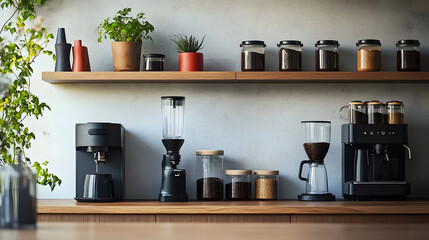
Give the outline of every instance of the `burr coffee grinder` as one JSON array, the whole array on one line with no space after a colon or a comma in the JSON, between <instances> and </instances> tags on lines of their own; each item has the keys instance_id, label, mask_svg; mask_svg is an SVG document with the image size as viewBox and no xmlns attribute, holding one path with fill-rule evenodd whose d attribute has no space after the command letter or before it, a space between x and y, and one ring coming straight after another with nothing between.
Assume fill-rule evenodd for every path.
<instances>
[{"instance_id":1,"label":"burr coffee grinder","mask_svg":"<svg viewBox=\"0 0 429 240\"><path fill-rule=\"evenodd\" d=\"M166 96L161 97L162 111L163 137L162 142L166 149L167 153L163 155L162 166L162 182L159 197L159 202L181 202L188 201L188 197L186 191L186 173L184 169L179 169L176 167L180 164L181 156L179 152L184 142L184 117L185 97L175 96Z\"/></svg>"}]
</instances>

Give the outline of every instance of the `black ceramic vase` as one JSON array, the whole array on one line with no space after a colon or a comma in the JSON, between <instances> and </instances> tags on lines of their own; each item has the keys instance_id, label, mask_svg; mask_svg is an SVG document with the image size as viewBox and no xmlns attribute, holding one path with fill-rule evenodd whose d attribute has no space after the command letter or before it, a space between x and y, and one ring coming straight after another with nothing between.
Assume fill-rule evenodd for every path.
<instances>
[{"instance_id":1,"label":"black ceramic vase","mask_svg":"<svg viewBox=\"0 0 429 240\"><path fill-rule=\"evenodd\" d=\"M56 56L55 71L71 71L70 56L71 46L72 45L66 42L65 29L63 28L58 28L57 35L56 43L55 46Z\"/></svg>"}]
</instances>

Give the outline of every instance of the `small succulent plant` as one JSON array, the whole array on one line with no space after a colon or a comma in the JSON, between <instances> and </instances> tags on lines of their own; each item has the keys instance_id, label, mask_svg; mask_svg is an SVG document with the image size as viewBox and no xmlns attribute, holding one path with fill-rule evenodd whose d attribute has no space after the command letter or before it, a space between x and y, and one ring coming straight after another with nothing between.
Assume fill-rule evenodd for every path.
<instances>
[{"instance_id":1,"label":"small succulent plant","mask_svg":"<svg viewBox=\"0 0 429 240\"><path fill-rule=\"evenodd\" d=\"M201 40L201 42L198 41L195 36L191 35L188 37L187 35L183 34L177 34L179 35L175 35L176 39L171 39L176 45L177 50L179 53L190 52L197 52L202 49L203 49L202 45L206 36L204 36Z\"/></svg>"}]
</instances>

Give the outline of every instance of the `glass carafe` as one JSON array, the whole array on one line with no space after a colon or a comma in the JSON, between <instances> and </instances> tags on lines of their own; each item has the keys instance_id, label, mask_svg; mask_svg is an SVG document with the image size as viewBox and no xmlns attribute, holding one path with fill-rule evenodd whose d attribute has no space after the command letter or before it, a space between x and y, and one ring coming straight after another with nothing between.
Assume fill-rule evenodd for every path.
<instances>
[{"instance_id":1,"label":"glass carafe","mask_svg":"<svg viewBox=\"0 0 429 240\"><path fill-rule=\"evenodd\" d=\"M299 173L299 179L306 182L306 192L298 196L298 200L323 201L335 200L335 196L328 192L328 183L327 172L324 163L324 159L329 149L330 144L331 122L327 121L302 121L304 140L304 148L309 160L302 161L300 164ZM305 164L309 165L307 177L302 177L302 171Z\"/></svg>"},{"instance_id":2,"label":"glass carafe","mask_svg":"<svg viewBox=\"0 0 429 240\"><path fill-rule=\"evenodd\" d=\"M162 100L162 113L163 135L163 139L184 139L184 115L185 101L185 97L175 96L165 96L161 98Z\"/></svg>"}]
</instances>

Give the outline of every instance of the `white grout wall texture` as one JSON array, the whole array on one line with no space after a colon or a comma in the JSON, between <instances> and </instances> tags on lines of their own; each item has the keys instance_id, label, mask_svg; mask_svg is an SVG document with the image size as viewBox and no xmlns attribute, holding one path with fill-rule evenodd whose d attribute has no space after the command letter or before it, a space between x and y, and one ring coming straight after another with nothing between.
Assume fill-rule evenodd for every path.
<instances>
[{"instance_id":1,"label":"white grout wall texture","mask_svg":"<svg viewBox=\"0 0 429 240\"><path fill-rule=\"evenodd\" d=\"M406 106L406 121L409 125L409 144L413 152L413 160L407 162L407 179L412 185L412 197L429 197L428 153L427 144L429 133L429 84L208 84L77 84L51 85L41 80L41 71L53 71L54 63L46 57L41 57L36 64L31 90L51 106L52 111L46 113L42 119L28 122L37 137L29 154L35 160L50 160L50 169L62 178L63 184L52 193L47 187L39 187L39 198L73 198L75 193L75 168L74 125L81 122L97 121L122 123L126 130L126 198L131 199L156 199L159 193L162 155L165 151L162 142L160 97L164 95L186 95L185 130L186 141L182 149L182 167L187 170L187 186L190 197L195 199L195 149L225 149L225 169L280 169L280 198L293 199L305 189L305 183L297 178L299 162L306 158L302 145L301 120L332 120L332 133L331 146L326 159L330 191L341 198L341 154L340 127L344 122L338 118L338 109L352 100L403 100ZM80 1L50 0L39 11L49 32L56 33L56 28L65 27L68 43L80 38L88 48L93 71L112 71L111 41L106 40L101 44L97 43L96 27L105 18L125 7L131 7L134 14L142 10L154 26L153 41L144 41L143 54L157 52L166 54L166 70L177 70L177 55L174 44L170 40L176 33L193 34L200 38L207 34L204 46L205 70L220 71L238 71L240 67L240 45L241 40L260 39L266 42L266 70L278 71L278 49L275 44L282 39L297 39L303 42L303 71L314 71L314 43L320 39L337 39L340 43L340 71L356 71L356 41L365 38L381 39L382 45L382 71L396 70L396 41L405 38L420 39L422 55L422 70L429 71L429 3L425 1L384 0L316 1L278 0L198 1L194 0L136 1ZM54 48L54 41L49 48Z\"/></svg>"}]
</instances>

